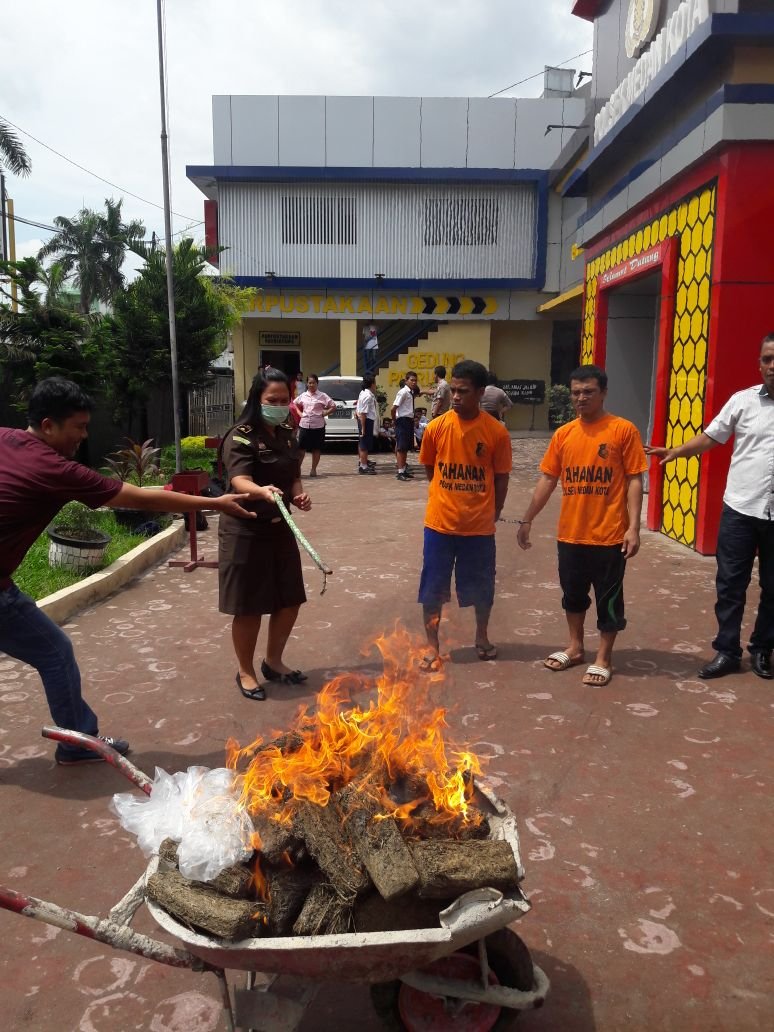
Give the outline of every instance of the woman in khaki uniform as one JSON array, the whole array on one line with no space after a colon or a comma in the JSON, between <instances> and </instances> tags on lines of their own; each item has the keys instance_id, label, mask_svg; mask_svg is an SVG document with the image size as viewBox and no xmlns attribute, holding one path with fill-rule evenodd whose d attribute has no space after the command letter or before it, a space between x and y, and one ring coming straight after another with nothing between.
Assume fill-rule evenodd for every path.
<instances>
[{"instance_id":1,"label":"woman in khaki uniform","mask_svg":"<svg viewBox=\"0 0 774 1032\"><path fill-rule=\"evenodd\" d=\"M275 494L281 495L284 503L308 512L312 500L303 492L297 447L289 421L290 385L286 376L274 368L255 377L239 423L225 434L222 455L233 489L248 495L243 507L256 513L256 520L240 520L223 515L219 528L219 611L233 616L232 639L238 663L236 682L243 696L254 701L266 698L265 686L259 684L254 667L254 656L263 614L270 614L266 655L260 666L263 680L296 684L306 681L306 675L285 665L282 656L302 603L306 602L299 550L296 540L273 500Z\"/></svg>"}]
</instances>

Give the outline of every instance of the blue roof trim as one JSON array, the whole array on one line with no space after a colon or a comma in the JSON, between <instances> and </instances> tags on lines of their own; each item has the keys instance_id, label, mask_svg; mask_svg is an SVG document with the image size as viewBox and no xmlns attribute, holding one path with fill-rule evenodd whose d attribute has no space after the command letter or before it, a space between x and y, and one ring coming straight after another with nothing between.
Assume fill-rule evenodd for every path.
<instances>
[{"instance_id":1,"label":"blue roof trim","mask_svg":"<svg viewBox=\"0 0 774 1032\"><path fill-rule=\"evenodd\" d=\"M774 104L774 84L747 84L731 85L727 84L721 88L674 129L663 136L655 148L611 187L599 202L579 216L577 223L578 228L588 222L644 172L659 160L703 122L716 110L724 104Z\"/></svg>"},{"instance_id":2,"label":"blue roof trim","mask_svg":"<svg viewBox=\"0 0 774 1032\"><path fill-rule=\"evenodd\" d=\"M424 292L446 293L457 290L470 294L484 290L538 290L540 286L537 278L483 279L457 279L427 280L400 278L386 278L377 282L372 278L282 277L232 276L229 281L243 287L259 287L265 290L301 289L330 290L353 289L371 293L382 294L391 290L410 290L420 294Z\"/></svg>"},{"instance_id":3,"label":"blue roof trim","mask_svg":"<svg viewBox=\"0 0 774 1032\"><path fill-rule=\"evenodd\" d=\"M724 45L744 39L757 43L762 43L774 36L774 15L728 14L712 14L708 20L701 24L689 38L679 54L674 55L661 71L598 145L592 148L582 165L577 168L568 179L562 192L566 196L582 196L587 188L588 173L616 142L620 136L669 82L680 72L698 61L701 53L709 43ZM755 101L728 101L738 103Z\"/></svg>"},{"instance_id":4,"label":"blue roof trim","mask_svg":"<svg viewBox=\"0 0 774 1032\"><path fill-rule=\"evenodd\" d=\"M546 170L528 168L523 169L474 168L341 167L282 166L189 165L185 167L188 179L207 178L225 182L289 182L322 181L336 182L347 181L377 182L381 181L414 183L425 182L510 183L541 181L546 176Z\"/></svg>"}]
</instances>

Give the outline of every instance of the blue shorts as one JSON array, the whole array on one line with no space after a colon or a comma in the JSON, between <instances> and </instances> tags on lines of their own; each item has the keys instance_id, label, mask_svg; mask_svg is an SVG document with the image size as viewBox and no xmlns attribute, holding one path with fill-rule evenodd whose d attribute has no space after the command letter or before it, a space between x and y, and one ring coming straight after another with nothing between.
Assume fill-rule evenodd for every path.
<instances>
[{"instance_id":1,"label":"blue shorts","mask_svg":"<svg viewBox=\"0 0 774 1032\"><path fill-rule=\"evenodd\" d=\"M455 569L455 586L459 607L491 608L494 600L496 561L495 535L474 536L446 535L425 527L424 532L424 544L423 565L420 582L418 600L422 605L432 608L438 608L451 599L451 572Z\"/></svg>"}]
</instances>

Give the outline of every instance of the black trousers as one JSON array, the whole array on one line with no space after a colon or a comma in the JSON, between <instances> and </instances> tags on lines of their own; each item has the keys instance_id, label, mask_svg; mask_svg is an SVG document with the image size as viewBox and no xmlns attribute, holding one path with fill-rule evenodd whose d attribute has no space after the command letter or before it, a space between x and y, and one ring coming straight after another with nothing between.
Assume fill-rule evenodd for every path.
<instances>
[{"instance_id":1,"label":"black trousers","mask_svg":"<svg viewBox=\"0 0 774 1032\"><path fill-rule=\"evenodd\" d=\"M757 551L759 563L760 598L755 624L748 647L749 652L771 652L774 647L774 520L760 519L744 515L724 504L719 529L717 551L716 601L715 610L718 626L718 634L712 644L715 651L737 659L742 657L740 638L747 592Z\"/></svg>"}]
</instances>

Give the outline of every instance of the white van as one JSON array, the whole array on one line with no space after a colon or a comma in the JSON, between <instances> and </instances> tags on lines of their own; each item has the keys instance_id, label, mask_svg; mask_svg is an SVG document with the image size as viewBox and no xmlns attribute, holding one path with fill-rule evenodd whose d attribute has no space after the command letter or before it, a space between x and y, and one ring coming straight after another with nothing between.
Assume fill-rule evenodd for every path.
<instances>
[{"instance_id":1,"label":"white van","mask_svg":"<svg viewBox=\"0 0 774 1032\"><path fill-rule=\"evenodd\" d=\"M336 404L336 410L326 417L326 441L357 442L359 434L358 422L355 415L356 403L362 387L362 378L357 376L322 376L319 380L319 390L329 396Z\"/></svg>"}]
</instances>

